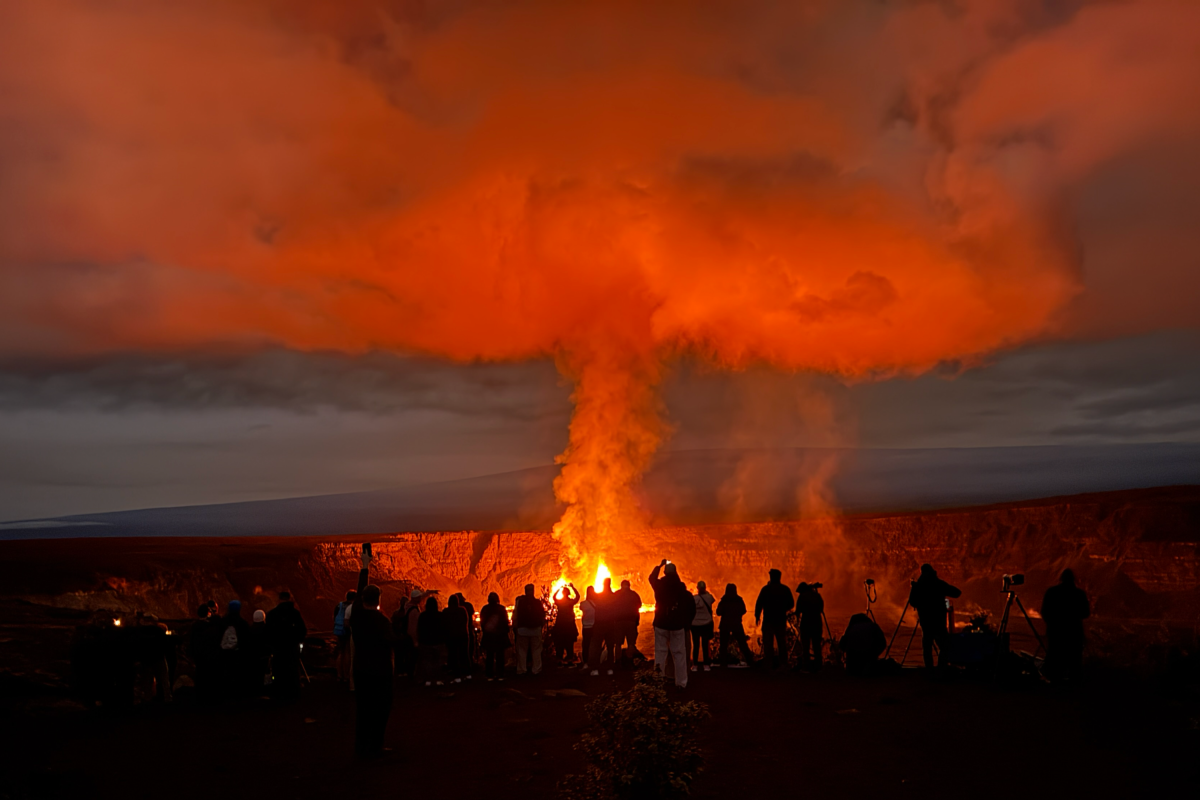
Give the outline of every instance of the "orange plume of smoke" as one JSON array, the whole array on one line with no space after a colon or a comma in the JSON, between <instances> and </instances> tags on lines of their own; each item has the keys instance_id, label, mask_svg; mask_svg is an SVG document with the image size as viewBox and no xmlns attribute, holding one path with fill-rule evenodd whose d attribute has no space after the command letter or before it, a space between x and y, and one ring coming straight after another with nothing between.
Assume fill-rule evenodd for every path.
<instances>
[{"instance_id":1,"label":"orange plume of smoke","mask_svg":"<svg viewBox=\"0 0 1200 800\"><path fill-rule=\"evenodd\" d=\"M966 0L951 14L946 4L530 2L167 3L13 0L0 13L0 86L4 86L0 241L0 351L26 353L280 343L299 348L414 350L458 360L554 357L574 386L575 414L555 491L567 508L556 529L579 576L605 557L616 575L633 568L626 533L644 526L635 498L638 479L668 432L655 388L670 357L689 352L731 369L756 364L859 378L921 371L1055 332L1082 285L1066 212L1072 187L1109 158L1160 142L1195 138L1200 10L1187 0L1076 4L1068 15L1032 1Z\"/></svg>"}]
</instances>

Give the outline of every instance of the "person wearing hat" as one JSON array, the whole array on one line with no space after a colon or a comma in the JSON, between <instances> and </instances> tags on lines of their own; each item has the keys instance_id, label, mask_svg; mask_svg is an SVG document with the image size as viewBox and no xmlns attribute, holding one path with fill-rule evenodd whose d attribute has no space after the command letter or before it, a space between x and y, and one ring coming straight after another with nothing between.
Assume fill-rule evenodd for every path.
<instances>
[{"instance_id":1,"label":"person wearing hat","mask_svg":"<svg viewBox=\"0 0 1200 800\"><path fill-rule=\"evenodd\" d=\"M799 618L800 662L796 667L797 670L820 669L822 665L822 627L825 602L815 587L806 582L802 582L797 586L796 603L796 612Z\"/></svg>"}]
</instances>

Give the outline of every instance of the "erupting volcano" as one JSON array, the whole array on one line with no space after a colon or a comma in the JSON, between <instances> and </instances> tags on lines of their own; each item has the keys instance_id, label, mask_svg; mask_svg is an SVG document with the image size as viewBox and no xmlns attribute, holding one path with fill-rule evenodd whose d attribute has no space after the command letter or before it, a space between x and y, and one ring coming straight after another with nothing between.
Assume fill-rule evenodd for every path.
<instances>
[{"instance_id":1,"label":"erupting volcano","mask_svg":"<svg viewBox=\"0 0 1200 800\"><path fill-rule=\"evenodd\" d=\"M489 4L237 3L152 5L130 15L120 4L18 2L7 7L0 38L7 116L22 123L5 148L21 156L22 169L6 175L0 242L4 350L68 356L100 352L274 345L355 352L383 349L463 361L553 358L573 390L574 414L554 491L565 508L555 529L567 578L640 573L661 554L636 498L640 478L671 431L658 387L679 359L732 371L758 365L860 381L969 367L1002 347L1097 326L1063 316L1082 286L1070 212L1072 192L1094 170L1126 152L1195 134L1199 123L1190 91L1200 11L1188 2L1095 3L1062 22L1034 3L980 2L948 15L935 4L659 4L598 2ZM797 514L816 519L832 511L823 464L797 488ZM1135 70L1124 71L1119 49L1129 30L1156 37ZM838 562L837 525L831 521L824 560ZM1138 124L1108 125L1114 105ZM838 71L858 56L871 67Z\"/></svg>"}]
</instances>

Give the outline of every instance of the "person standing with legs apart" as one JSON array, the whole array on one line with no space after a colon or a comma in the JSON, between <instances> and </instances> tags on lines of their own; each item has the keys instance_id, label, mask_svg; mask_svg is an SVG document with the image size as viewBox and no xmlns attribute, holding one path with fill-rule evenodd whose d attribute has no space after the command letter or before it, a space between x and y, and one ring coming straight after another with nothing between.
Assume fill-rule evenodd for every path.
<instances>
[{"instance_id":1,"label":"person standing with legs apart","mask_svg":"<svg viewBox=\"0 0 1200 800\"><path fill-rule=\"evenodd\" d=\"M760 590L755 609L755 622L761 625L763 643L763 663L775 668L782 666L786 667L789 663L786 637L787 629L786 614L794 605L794 600L790 589L781 583L781 571L772 568L769 572L769 582ZM775 650L776 643L778 647L778 656Z\"/></svg>"},{"instance_id":2,"label":"person standing with legs apart","mask_svg":"<svg viewBox=\"0 0 1200 800\"><path fill-rule=\"evenodd\" d=\"M741 661L731 665L743 668L753 663L753 656L747 644L747 636L744 631L743 618L747 611L744 599L738 594L736 585L728 582L725 592L716 609L716 613L720 618L720 660L724 663L731 663L728 654L729 646L735 643L741 655Z\"/></svg>"},{"instance_id":3,"label":"person standing with legs apart","mask_svg":"<svg viewBox=\"0 0 1200 800\"><path fill-rule=\"evenodd\" d=\"M616 655L618 644L616 623L618 611L614 592L611 587L611 579L605 578L603 584L603 590L593 594L593 601L596 607L595 620L590 646L589 663L592 667L591 676L600 675L602 650L607 650L607 675L614 674Z\"/></svg>"},{"instance_id":4,"label":"person standing with legs apart","mask_svg":"<svg viewBox=\"0 0 1200 800\"><path fill-rule=\"evenodd\" d=\"M481 642L485 658L485 674L487 681L504 680L503 676L505 661L505 653L510 645L509 637L510 625L507 609L500 603L498 594L493 592L488 595L488 602L480 611L480 624L482 631Z\"/></svg>"},{"instance_id":5,"label":"person standing with legs apart","mask_svg":"<svg viewBox=\"0 0 1200 800\"><path fill-rule=\"evenodd\" d=\"M542 667L542 643L543 629L546 619L546 610L543 604L534 594L534 584L527 584L524 588L524 594L517 598L514 607L513 620L516 627L516 649L517 674L522 675L526 673L527 660L531 662L531 670L534 675L540 674Z\"/></svg>"},{"instance_id":6,"label":"person standing with legs apart","mask_svg":"<svg viewBox=\"0 0 1200 800\"><path fill-rule=\"evenodd\" d=\"M359 756L371 758L382 754L384 736L393 701L394 662L394 636L389 619L380 611L381 589L375 585L368 585L368 575L371 558L370 544L363 544L357 592L350 623L355 655L353 668L354 672L356 715L356 732L355 749Z\"/></svg>"},{"instance_id":7,"label":"person standing with legs apart","mask_svg":"<svg viewBox=\"0 0 1200 800\"><path fill-rule=\"evenodd\" d=\"M701 668L706 672L710 671L711 659L709 651L709 646L713 636L713 607L716 599L707 590L706 581L699 581L697 585L697 592L694 596L695 608L695 615L690 626L692 643L692 662L691 671L695 672Z\"/></svg>"},{"instance_id":8,"label":"person standing with legs apart","mask_svg":"<svg viewBox=\"0 0 1200 800\"><path fill-rule=\"evenodd\" d=\"M664 560L652 570L648 580L654 591L656 604L653 623L655 638L655 671L664 676L668 652L674 663L674 672L676 687L686 688L688 680L687 655L685 642L687 626L692 622L696 609L695 602L678 575L676 565Z\"/></svg>"}]
</instances>

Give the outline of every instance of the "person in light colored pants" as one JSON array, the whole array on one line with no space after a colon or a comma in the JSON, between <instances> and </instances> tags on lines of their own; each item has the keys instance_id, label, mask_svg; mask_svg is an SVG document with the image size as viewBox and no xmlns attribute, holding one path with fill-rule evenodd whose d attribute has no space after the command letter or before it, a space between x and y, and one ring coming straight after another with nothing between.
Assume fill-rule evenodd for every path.
<instances>
[{"instance_id":1,"label":"person in light colored pants","mask_svg":"<svg viewBox=\"0 0 1200 800\"><path fill-rule=\"evenodd\" d=\"M664 675L668 651L674 663L675 682L678 687L685 688L688 681L687 654L686 649L686 630L666 630L655 626L654 630L655 648L655 670Z\"/></svg>"},{"instance_id":2,"label":"person in light colored pants","mask_svg":"<svg viewBox=\"0 0 1200 800\"><path fill-rule=\"evenodd\" d=\"M532 673L537 676L542 670L542 652L543 646L541 630L536 630L536 633L528 632L524 629L518 629L516 640L516 647L517 675L526 674L527 659L529 658L528 651L532 651Z\"/></svg>"}]
</instances>

